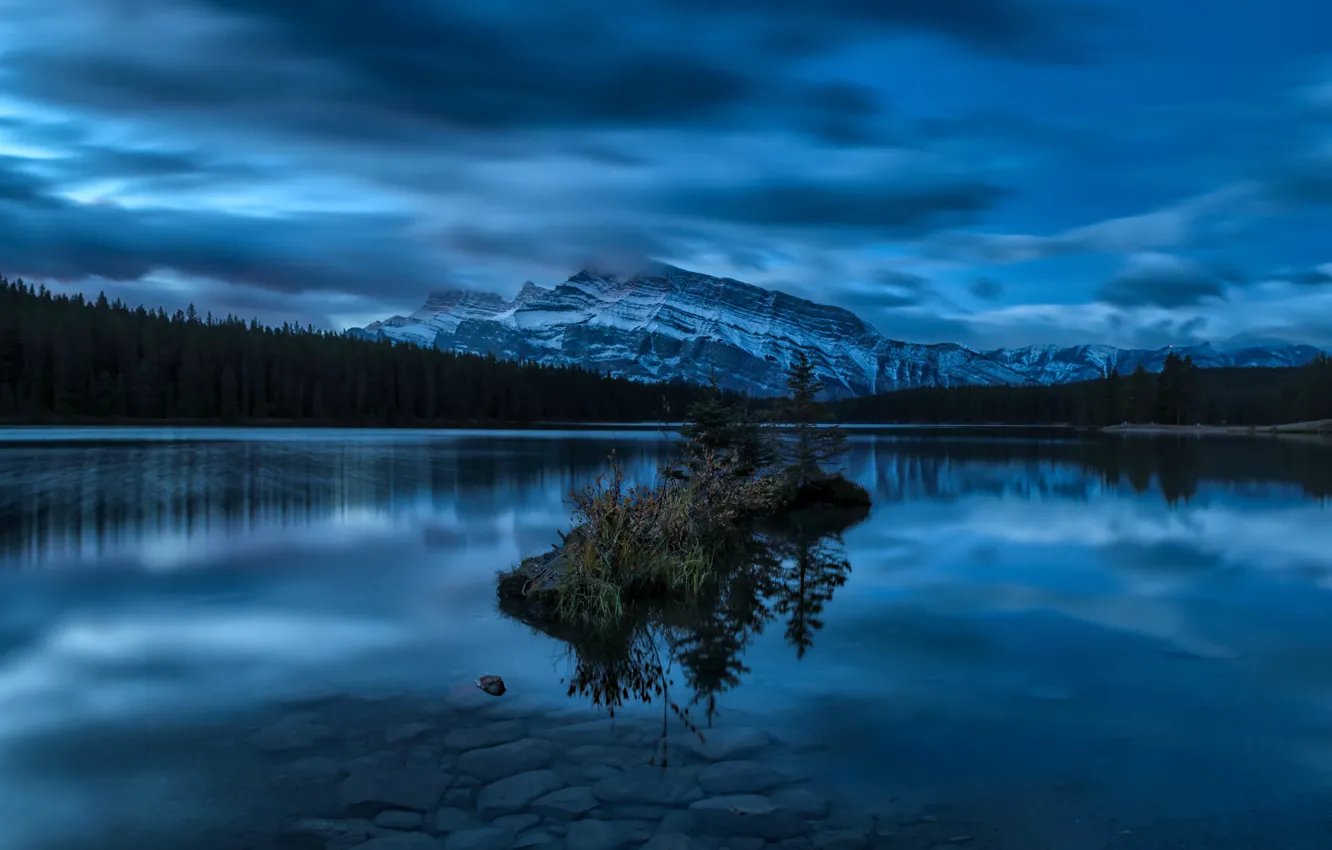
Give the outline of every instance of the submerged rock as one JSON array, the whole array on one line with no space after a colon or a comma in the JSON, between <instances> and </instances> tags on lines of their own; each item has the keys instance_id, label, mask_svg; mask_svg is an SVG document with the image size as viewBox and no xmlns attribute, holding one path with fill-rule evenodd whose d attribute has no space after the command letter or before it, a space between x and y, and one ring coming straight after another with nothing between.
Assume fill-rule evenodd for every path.
<instances>
[{"instance_id":1,"label":"submerged rock","mask_svg":"<svg viewBox=\"0 0 1332 850\"><path fill-rule=\"evenodd\" d=\"M550 742L540 739L528 738L495 746L468 751L458 759L457 768L460 772L475 777L485 783L493 782L508 776L549 767L555 759L557 748Z\"/></svg>"},{"instance_id":2,"label":"submerged rock","mask_svg":"<svg viewBox=\"0 0 1332 850\"><path fill-rule=\"evenodd\" d=\"M387 809L400 809L423 812L433 809L450 783L449 777L430 764L409 764L402 766L364 766L354 771L344 781L340 790L340 801L344 811L355 816L372 817Z\"/></svg>"},{"instance_id":3,"label":"submerged rock","mask_svg":"<svg viewBox=\"0 0 1332 850\"><path fill-rule=\"evenodd\" d=\"M566 782L560 775L551 770L534 770L507 777L484 787L477 796L477 810L482 817L491 819L505 815L519 813L526 809L533 801L565 786Z\"/></svg>"}]
</instances>

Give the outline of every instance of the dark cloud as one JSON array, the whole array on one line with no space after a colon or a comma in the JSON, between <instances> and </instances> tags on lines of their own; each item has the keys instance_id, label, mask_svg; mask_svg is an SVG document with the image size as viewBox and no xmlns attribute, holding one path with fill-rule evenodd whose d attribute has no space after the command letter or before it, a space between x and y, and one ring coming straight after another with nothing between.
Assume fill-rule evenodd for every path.
<instances>
[{"instance_id":1,"label":"dark cloud","mask_svg":"<svg viewBox=\"0 0 1332 850\"><path fill-rule=\"evenodd\" d=\"M240 116L320 137L420 143L424 134L619 127L784 125L836 144L858 144L875 137L881 106L869 89L849 81L809 81L796 75L787 47L812 55L900 33L930 33L983 53L1036 62L1086 57L1076 42L1104 24L1089 8L1027 0L794 0L777 4L747 0L624 0L611 12L597 0L574 0L513 10L479 0L387 0L368 9L338 0L79 0L83 10L134 17L137 27L122 39L71 39L67 43L19 46L3 58L12 92L45 101L118 112L141 109L205 120ZM181 33L172 41L154 39L152 21L169 16ZM52 8L71 9L72 3L52 0Z\"/></svg>"},{"instance_id":2,"label":"dark cloud","mask_svg":"<svg viewBox=\"0 0 1332 850\"><path fill-rule=\"evenodd\" d=\"M1264 180L1267 193L1272 200L1282 204L1299 207L1332 205L1332 157L1320 152L1303 151L1292 155L1284 155L1260 170L1260 178Z\"/></svg>"},{"instance_id":3,"label":"dark cloud","mask_svg":"<svg viewBox=\"0 0 1332 850\"><path fill-rule=\"evenodd\" d=\"M1305 286L1320 286L1332 284L1332 274L1317 268L1310 268L1285 272L1275 275L1276 279Z\"/></svg>"},{"instance_id":4,"label":"dark cloud","mask_svg":"<svg viewBox=\"0 0 1332 850\"><path fill-rule=\"evenodd\" d=\"M1003 293L1003 286L1001 282L993 278L985 277L978 277L969 285L969 290L975 297L991 301L999 299Z\"/></svg>"},{"instance_id":5,"label":"dark cloud","mask_svg":"<svg viewBox=\"0 0 1332 850\"><path fill-rule=\"evenodd\" d=\"M492 228L469 226L451 228L440 235L439 242L449 250L482 261L494 261L504 258L546 268L557 274L584 268L644 264L650 257L670 255L680 250L687 232L632 227L615 221L594 219L589 221L542 223L528 227Z\"/></svg>"},{"instance_id":6,"label":"dark cloud","mask_svg":"<svg viewBox=\"0 0 1332 850\"><path fill-rule=\"evenodd\" d=\"M760 226L853 229L893 235L920 233L935 227L966 225L996 204L1007 193L1002 188L979 181L953 181L934 184L865 180L820 183L781 179L724 186L679 187L668 192L663 202L666 209L687 215Z\"/></svg>"},{"instance_id":7,"label":"dark cloud","mask_svg":"<svg viewBox=\"0 0 1332 850\"><path fill-rule=\"evenodd\" d=\"M219 278L285 294L323 290L375 295L389 279L397 289L425 291L438 285L443 271L440 260L412 238L408 220L390 216L331 214L308 214L298 218L249 217L206 211L131 209L113 204L81 204L58 197L51 187L35 181L12 181L12 170L0 168L0 188L14 182L20 190L0 193L0 267L8 274L39 279L70 280L97 277L113 280L136 280L161 269L206 278Z\"/></svg>"},{"instance_id":8,"label":"dark cloud","mask_svg":"<svg viewBox=\"0 0 1332 850\"><path fill-rule=\"evenodd\" d=\"M889 311L875 324L888 338L901 341L928 344L944 342L973 345L983 342L972 325L962 319L938 315L930 311L918 308L903 308Z\"/></svg>"},{"instance_id":9,"label":"dark cloud","mask_svg":"<svg viewBox=\"0 0 1332 850\"><path fill-rule=\"evenodd\" d=\"M1208 326L1208 320L1202 316L1190 316L1192 317L1164 318L1135 326L1129 335L1127 342L1130 347L1148 349L1154 349L1169 345L1183 346L1196 345L1206 342L1205 330Z\"/></svg>"},{"instance_id":10,"label":"dark cloud","mask_svg":"<svg viewBox=\"0 0 1332 850\"><path fill-rule=\"evenodd\" d=\"M795 55L806 55L826 50L831 45L857 41L888 32L919 33L943 37L974 51L1040 64L1087 62L1099 52L1088 36L1118 20L1108 5L1020 0L814 0L786 0L780 4L757 0L676 0L679 6L693 10L744 14L761 21L762 42L772 50Z\"/></svg>"},{"instance_id":11,"label":"dark cloud","mask_svg":"<svg viewBox=\"0 0 1332 850\"><path fill-rule=\"evenodd\" d=\"M795 78L762 55L718 39L717 8L687 13L669 3L637 0L609 15L600 3L578 0L506 14L487 3L407 0L379 3L371 14L339 0L196 0L182 5L140 0L133 4L141 15L171 11L187 22L192 8L224 17L189 27L190 37L174 45L94 42L14 49L3 59L18 93L42 100L115 112L142 109L205 120L225 114L324 138L425 144L430 135L504 131L701 126L788 126L832 140L859 141L871 138L879 107L869 90L848 82L809 82ZM113 8L117 0L86 0L95 8Z\"/></svg>"},{"instance_id":12,"label":"dark cloud","mask_svg":"<svg viewBox=\"0 0 1332 850\"><path fill-rule=\"evenodd\" d=\"M1225 299L1229 286L1240 281L1238 274L1231 270L1211 267L1174 257L1163 255L1149 255L1133 259L1119 274L1098 292L1099 299L1110 304L1127 307L1154 306L1170 309L1203 303L1211 299Z\"/></svg>"},{"instance_id":13,"label":"dark cloud","mask_svg":"<svg viewBox=\"0 0 1332 850\"><path fill-rule=\"evenodd\" d=\"M855 290L848 296L848 300L852 301L859 306L867 308L894 309L918 306L932 298L935 294L932 283L925 277L898 270L885 270L877 273L869 286Z\"/></svg>"},{"instance_id":14,"label":"dark cloud","mask_svg":"<svg viewBox=\"0 0 1332 850\"><path fill-rule=\"evenodd\" d=\"M30 171L26 159L0 156L0 202L14 202L28 204L48 205L51 201L47 194L47 184Z\"/></svg>"}]
</instances>

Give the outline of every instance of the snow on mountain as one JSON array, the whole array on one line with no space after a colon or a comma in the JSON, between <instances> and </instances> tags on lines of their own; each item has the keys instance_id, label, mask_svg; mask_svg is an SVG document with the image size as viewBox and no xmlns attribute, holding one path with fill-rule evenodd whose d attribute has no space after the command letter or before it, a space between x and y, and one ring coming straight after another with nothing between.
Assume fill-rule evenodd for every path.
<instances>
[{"instance_id":1,"label":"snow on mountain","mask_svg":"<svg viewBox=\"0 0 1332 850\"><path fill-rule=\"evenodd\" d=\"M494 293L455 290L432 294L418 311L349 330L354 335L553 364L575 363L635 379L705 381L714 369L723 386L761 396L784 393L785 371L797 347L807 352L832 398L925 386L1056 384L1097 378L1114 366L1125 374L1140 365L1158 372L1170 350L1125 350L1103 345L1043 346L982 351L955 344L914 344L887 339L850 311L736 281L659 265L627 278L584 270L550 290L527 281L512 302ZM1304 364L1320 353L1311 346L1249 343L1219 348L1206 344L1175 349L1202 367L1239 366L1288 366Z\"/></svg>"}]
</instances>

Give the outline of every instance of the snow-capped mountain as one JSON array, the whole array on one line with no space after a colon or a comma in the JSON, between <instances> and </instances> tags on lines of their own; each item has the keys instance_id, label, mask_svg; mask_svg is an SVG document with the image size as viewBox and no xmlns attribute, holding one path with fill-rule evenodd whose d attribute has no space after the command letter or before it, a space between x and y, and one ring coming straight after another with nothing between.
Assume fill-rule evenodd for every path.
<instances>
[{"instance_id":1,"label":"snow-capped mountain","mask_svg":"<svg viewBox=\"0 0 1332 850\"><path fill-rule=\"evenodd\" d=\"M553 364L577 363L633 379L705 381L714 368L723 386L761 396L785 392L785 371L797 347L807 352L832 398L923 386L1057 384L1097 378L1114 366L1126 373L1140 365L1159 371L1169 350L1128 350L1105 346L1041 346L983 351L956 344L914 344L887 339L850 311L739 282L661 265L627 278L584 271L549 290L527 282L511 302L498 294L458 290L435 293L418 311L349 330L355 335ZM1302 365L1320 353L1314 347L1285 344L1217 348L1208 344L1176 349L1201 367Z\"/></svg>"}]
</instances>

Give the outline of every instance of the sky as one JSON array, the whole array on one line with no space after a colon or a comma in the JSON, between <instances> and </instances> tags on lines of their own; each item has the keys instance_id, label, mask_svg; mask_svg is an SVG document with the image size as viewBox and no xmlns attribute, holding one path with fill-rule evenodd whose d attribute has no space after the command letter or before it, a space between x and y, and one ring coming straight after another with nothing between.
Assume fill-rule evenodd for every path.
<instances>
[{"instance_id":1,"label":"sky","mask_svg":"<svg viewBox=\"0 0 1332 850\"><path fill-rule=\"evenodd\" d=\"M653 259L850 308L892 339L988 346L1095 343L1135 346L1278 339L1332 347L1332 4L1311 0L565 0L0 0L0 274L131 302L343 329L417 308L430 291L469 287L512 296L526 279L550 287L582 268L631 269Z\"/></svg>"}]
</instances>

